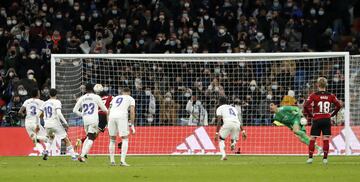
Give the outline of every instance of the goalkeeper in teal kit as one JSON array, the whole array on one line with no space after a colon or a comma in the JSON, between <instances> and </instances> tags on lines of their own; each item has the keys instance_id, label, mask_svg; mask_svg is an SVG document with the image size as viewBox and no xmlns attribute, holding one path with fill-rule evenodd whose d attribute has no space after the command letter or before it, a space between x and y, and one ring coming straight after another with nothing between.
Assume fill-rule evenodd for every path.
<instances>
[{"instance_id":1,"label":"goalkeeper in teal kit","mask_svg":"<svg viewBox=\"0 0 360 182\"><path fill-rule=\"evenodd\" d=\"M298 137L301 142L307 145L309 145L310 141L310 139L306 132L305 126L307 122L299 108L295 106L286 106L278 107L275 103L271 103L270 106L270 110L274 115L273 120L275 125L279 126L284 125L293 131L296 136ZM318 150L318 154L322 154L322 148L317 145L315 145L316 149Z\"/></svg>"}]
</instances>

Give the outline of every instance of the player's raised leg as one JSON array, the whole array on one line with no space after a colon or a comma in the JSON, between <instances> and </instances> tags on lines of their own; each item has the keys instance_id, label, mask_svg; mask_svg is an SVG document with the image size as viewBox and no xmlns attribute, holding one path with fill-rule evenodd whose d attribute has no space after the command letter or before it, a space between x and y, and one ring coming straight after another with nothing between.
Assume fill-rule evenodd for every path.
<instances>
[{"instance_id":1,"label":"player's raised leg","mask_svg":"<svg viewBox=\"0 0 360 182\"><path fill-rule=\"evenodd\" d=\"M310 145L310 138L306 133L305 128L301 128L301 127L296 121L295 124L293 126L293 131L294 133L301 142L307 145ZM314 148L319 152L317 153L321 154L323 150L322 149L322 148L315 143L314 146Z\"/></svg>"}]
</instances>

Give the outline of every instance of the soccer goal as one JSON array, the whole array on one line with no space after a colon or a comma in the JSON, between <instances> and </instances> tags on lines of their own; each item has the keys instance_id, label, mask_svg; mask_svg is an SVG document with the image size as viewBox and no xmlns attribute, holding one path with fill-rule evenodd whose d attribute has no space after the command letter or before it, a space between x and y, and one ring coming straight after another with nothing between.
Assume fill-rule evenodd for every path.
<instances>
[{"instance_id":1,"label":"soccer goal","mask_svg":"<svg viewBox=\"0 0 360 182\"><path fill-rule=\"evenodd\" d=\"M218 98L225 95L238 110L241 114L242 123L248 134L247 140L239 139L234 154L307 154L307 146L299 141L291 131L285 126L273 126L268 105L272 102L299 106L301 108L308 94L316 90L315 80L320 76L328 77L329 83L328 90L333 93L343 102L345 107L336 117L332 118L333 128L333 135L330 149L332 154L355 154L360 152L358 137L360 133L360 126L359 99L360 77L358 73L360 69L360 57L350 57L347 52L326 52L322 53L264 53L242 54L90 54L79 54L75 55L67 54L53 54L51 60L51 86L58 89L59 97L63 105L63 112L72 127L69 132L71 138L73 142L85 135L82 126L82 120L72 113L72 109L78 97L84 94L84 84L88 82L102 84L105 91L112 95L118 95L124 87L129 87L136 102L136 122L137 134L130 136L129 149L129 154L213 154L218 153L218 144L214 140L216 123L215 114ZM92 154L108 154L108 132L104 133L100 133L91 151ZM290 95L297 100L283 100L285 95ZM227 151L231 150L227 142Z\"/></svg>"}]
</instances>

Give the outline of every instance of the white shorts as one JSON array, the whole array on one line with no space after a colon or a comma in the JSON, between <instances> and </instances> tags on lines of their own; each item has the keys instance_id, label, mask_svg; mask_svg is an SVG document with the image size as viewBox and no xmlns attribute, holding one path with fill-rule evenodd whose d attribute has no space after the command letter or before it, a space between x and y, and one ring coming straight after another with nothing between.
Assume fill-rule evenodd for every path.
<instances>
[{"instance_id":1,"label":"white shorts","mask_svg":"<svg viewBox=\"0 0 360 182\"><path fill-rule=\"evenodd\" d=\"M37 126L39 126L39 130L40 131L36 132L37 124L36 124L32 122L25 122L25 128L30 138L33 134L33 136L37 135L38 136L42 136L46 137L46 133L44 128L40 125Z\"/></svg>"},{"instance_id":2,"label":"white shorts","mask_svg":"<svg viewBox=\"0 0 360 182\"><path fill-rule=\"evenodd\" d=\"M61 139L63 139L67 137L67 134L65 130L62 126L56 126L52 127L46 127L46 132L48 137L49 136L55 135Z\"/></svg>"},{"instance_id":3,"label":"white shorts","mask_svg":"<svg viewBox=\"0 0 360 182\"><path fill-rule=\"evenodd\" d=\"M98 122L95 123L87 125L84 125L85 132L86 134L91 133L96 134L94 133L98 133L99 129L98 128Z\"/></svg>"},{"instance_id":4,"label":"white shorts","mask_svg":"<svg viewBox=\"0 0 360 182\"><path fill-rule=\"evenodd\" d=\"M109 120L108 127L109 135L112 136L117 136L117 134L121 137L128 136L129 134L128 120L127 119L117 118L110 118Z\"/></svg>"},{"instance_id":5,"label":"white shorts","mask_svg":"<svg viewBox=\"0 0 360 182\"><path fill-rule=\"evenodd\" d=\"M219 132L219 134L222 139L226 139L227 138L230 133L231 135L231 139L234 140L238 140L240 131L240 125L236 124L226 124L222 126Z\"/></svg>"}]
</instances>

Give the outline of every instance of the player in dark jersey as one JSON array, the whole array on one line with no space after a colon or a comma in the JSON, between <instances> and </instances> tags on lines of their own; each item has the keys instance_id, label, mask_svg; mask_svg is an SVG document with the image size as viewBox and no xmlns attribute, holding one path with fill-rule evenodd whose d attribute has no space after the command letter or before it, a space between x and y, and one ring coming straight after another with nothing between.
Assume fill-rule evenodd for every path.
<instances>
[{"instance_id":1,"label":"player in dark jersey","mask_svg":"<svg viewBox=\"0 0 360 182\"><path fill-rule=\"evenodd\" d=\"M309 146L309 158L307 161L310 165L313 161L313 155L315 143L316 138L322 133L323 137L323 148L324 154L323 159L323 163L327 164L328 160L327 160L329 149L329 139L331 135L331 117L335 116L342 107L340 103L337 99L335 95L330 93L326 91L327 83L327 79L323 77L319 77L317 81L318 92L316 92L310 95L304 105L304 115L308 117L313 119L310 135L311 135L311 138ZM333 109L332 105L335 105L335 108Z\"/></svg>"},{"instance_id":2,"label":"player in dark jersey","mask_svg":"<svg viewBox=\"0 0 360 182\"><path fill-rule=\"evenodd\" d=\"M100 132L104 132L105 130L105 128L107 124L107 114L104 112L100 110L99 111L99 125L98 123L99 130ZM105 91L101 91L99 94L99 95L102 99L102 100L104 103L107 109L108 108L109 110L111 99L112 101L112 96L110 95Z\"/></svg>"}]
</instances>

